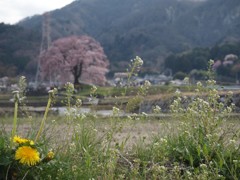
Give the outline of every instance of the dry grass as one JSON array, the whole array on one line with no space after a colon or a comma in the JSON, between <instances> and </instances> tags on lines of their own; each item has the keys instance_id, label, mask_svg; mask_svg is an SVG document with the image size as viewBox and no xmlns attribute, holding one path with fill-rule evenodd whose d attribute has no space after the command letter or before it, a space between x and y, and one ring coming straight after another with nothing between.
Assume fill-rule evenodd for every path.
<instances>
[{"instance_id":1,"label":"dry grass","mask_svg":"<svg viewBox=\"0 0 240 180\"><path fill-rule=\"evenodd\" d=\"M128 138L128 145L133 144L141 139L145 139L146 142L151 140L153 136L159 135L163 137L167 135L177 129L177 121L159 119L151 120L147 119L141 120L116 120L118 121L116 125L117 127L122 126L121 130L117 132L114 136L113 141L119 143L127 138ZM73 129L74 125L69 125L62 121L62 119L58 120L58 116L48 118L47 123L45 127L45 131L48 136L57 144L64 139L65 140L72 136ZM19 119L18 131L18 135L23 136L23 137L34 132L38 127L40 121L40 117L35 120ZM111 120L107 118L103 119L95 120L94 124L90 120L88 126L92 127L88 129L93 129L97 132L97 137L102 137L111 130ZM1 128L8 133L11 133L12 125L9 119L6 124L6 122L1 125ZM25 123L22 122L25 121Z\"/></svg>"},{"instance_id":2,"label":"dry grass","mask_svg":"<svg viewBox=\"0 0 240 180\"><path fill-rule=\"evenodd\" d=\"M177 133L178 126L180 121L168 119L170 118L164 119L154 119L151 117L139 120L122 120L117 122L116 126L122 126L121 130L115 133L113 139L113 143L120 143L128 138L127 145L130 147L137 142L144 139L145 142L150 142L154 136L163 137L173 133ZM57 145L63 141L69 140L73 133L73 126L71 123L70 125L63 122L62 117L52 116L48 118L47 123L45 127L46 137L53 143ZM102 137L111 130L110 119L106 118L105 119L99 118L99 120L89 121L87 129L88 128L93 130L97 133L97 137L101 138ZM19 120L18 131L18 135L23 136L23 137L34 133L38 127L40 120L40 118L30 120L22 119ZM236 117L228 121L224 124L224 128L233 129L240 129L239 117L234 116ZM1 129L10 134L12 127L12 123L1 123ZM25 123L21 122L25 120Z\"/></svg>"}]
</instances>

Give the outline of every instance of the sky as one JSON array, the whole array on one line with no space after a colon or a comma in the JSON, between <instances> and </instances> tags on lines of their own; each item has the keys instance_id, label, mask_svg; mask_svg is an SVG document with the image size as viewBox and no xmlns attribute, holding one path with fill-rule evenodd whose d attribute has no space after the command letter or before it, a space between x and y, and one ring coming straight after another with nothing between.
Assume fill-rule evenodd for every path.
<instances>
[{"instance_id":1,"label":"sky","mask_svg":"<svg viewBox=\"0 0 240 180\"><path fill-rule=\"evenodd\" d=\"M0 22L3 22L8 24L12 24L16 23L26 17L35 15L36 14L41 14L47 11L48 11L60 8L74 1L75 0L0 0Z\"/></svg>"}]
</instances>

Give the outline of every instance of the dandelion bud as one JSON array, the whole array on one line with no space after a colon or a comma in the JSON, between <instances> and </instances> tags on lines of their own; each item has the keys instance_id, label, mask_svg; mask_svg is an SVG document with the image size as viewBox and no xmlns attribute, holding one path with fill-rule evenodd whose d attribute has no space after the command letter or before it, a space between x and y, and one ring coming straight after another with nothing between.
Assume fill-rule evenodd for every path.
<instances>
[{"instance_id":1,"label":"dandelion bud","mask_svg":"<svg viewBox=\"0 0 240 180\"><path fill-rule=\"evenodd\" d=\"M55 88L48 91L48 93L50 98L53 99L54 99L56 92L57 94L57 89Z\"/></svg>"},{"instance_id":2,"label":"dandelion bud","mask_svg":"<svg viewBox=\"0 0 240 180\"><path fill-rule=\"evenodd\" d=\"M49 151L47 155L48 160L49 159L53 159L55 154L51 151Z\"/></svg>"},{"instance_id":3,"label":"dandelion bud","mask_svg":"<svg viewBox=\"0 0 240 180\"><path fill-rule=\"evenodd\" d=\"M50 161L54 158L54 154L55 155L53 151L49 151L45 158L44 157L43 162L47 162L46 163Z\"/></svg>"},{"instance_id":4,"label":"dandelion bud","mask_svg":"<svg viewBox=\"0 0 240 180\"><path fill-rule=\"evenodd\" d=\"M14 91L12 92L14 95L14 102L19 102L20 98L19 95L19 91Z\"/></svg>"}]
</instances>

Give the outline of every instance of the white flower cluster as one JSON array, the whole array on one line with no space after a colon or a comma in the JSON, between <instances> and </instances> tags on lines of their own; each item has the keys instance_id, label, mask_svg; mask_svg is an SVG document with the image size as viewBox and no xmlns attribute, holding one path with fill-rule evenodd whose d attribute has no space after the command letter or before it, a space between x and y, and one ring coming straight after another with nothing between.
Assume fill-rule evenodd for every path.
<instances>
[{"instance_id":1,"label":"white flower cluster","mask_svg":"<svg viewBox=\"0 0 240 180\"><path fill-rule=\"evenodd\" d=\"M157 105L153 107L153 113L157 114L161 112L161 107L160 107Z\"/></svg>"},{"instance_id":2,"label":"white flower cluster","mask_svg":"<svg viewBox=\"0 0 240 180\"><path fill-rule=\"evenodd\" d=\"M113 113L113 115L118 115L120 111L120 109L114 106L112 109Z\"/></svg>"}]
</instances>

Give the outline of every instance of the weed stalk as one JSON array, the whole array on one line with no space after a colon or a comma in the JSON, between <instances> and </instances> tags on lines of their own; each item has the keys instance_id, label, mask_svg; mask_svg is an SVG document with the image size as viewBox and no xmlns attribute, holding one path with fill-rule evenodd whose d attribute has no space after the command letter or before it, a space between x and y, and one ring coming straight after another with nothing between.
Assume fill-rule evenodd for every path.
<instances>
[{"instance_id":1,"label":"weed stalk","mask_svg":"<svg viewBox=\"0 0 240 180\"><path fill-rule=\"evenodd\" d=\"M14 96L14 105L15 103L14 112L13 127L12 131L11 138L10 148L12 148L13 144L13 139L16 133L17 125L17 117L18 111L19 95L19 91L15 91L13 92Z\"/></svg>"},{"instance_id":2,"label":"weed stalk","mask_svg":"<svg viewBox=\"0 0 240 180\"><path fill-rule=\"evenodd\" d=\"M53 98L55 91L56 90L51 90L47 93L49 93L49 96L47 105L45 111L44 116L41 122L41 124L35 139L35 142L38 140L43 130L45 122L47 118L48 113L50 109L50 108Z\"/></svg>"}]
</instances>

